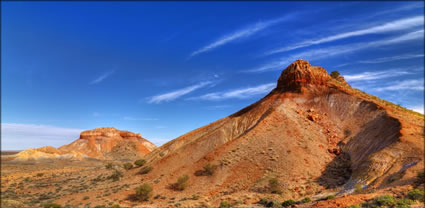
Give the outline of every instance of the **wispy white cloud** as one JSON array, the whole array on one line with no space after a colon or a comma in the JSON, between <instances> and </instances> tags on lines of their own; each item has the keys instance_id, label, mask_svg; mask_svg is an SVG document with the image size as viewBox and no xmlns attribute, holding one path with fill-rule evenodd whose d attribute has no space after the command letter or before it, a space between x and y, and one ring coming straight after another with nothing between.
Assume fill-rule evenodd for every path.
<instances>
[{"instance_id":1,"label":"wispy white cloud","mask_svg":"<svg viewBox=\"0 0 425 208\"><path fill-rule=\"evenodd\" d=\"M384 24L360 30L352 31L338 34L319 39L315 40L310 40L303 42L294 45L276 49L266 52L265 55L269 55L273 54L292 50L296 49L333 41L352 37L370 34L381 33L396 31L403 30L411 28L414 28L419 26L424 25L424 16L416 16L408 18L401 19Z\"/></svg>"},{"instance_id":2,"label":"wispy white cloud","mask_svg":"<svg viewBox=\"0 0 425 208\"><path fill-rule=\"evenodd\" d=\"M189 58L214 49L239 39L249 37L259 32L277 24L292 18L293 15L288 15L286 16L266 21L260 22L253 24L229 34L225 35L224 36L205 46L191 53Z\"/></svg>"},{"instance_id":3,"label":"wispy white cloud","mask_svg":"<svg viewBox=\"0 0 425 208\"><path fill-rule=\"evenodd\" d=\"M132 121L156 121L160 119L155 118L138 118L127 116L126 116L122 118L123 120Z\"/></svg>"},{"instance_id":4,"label":"wispy white cloud","mask_svg":"<svg viewBox=\"0 0 425 208\"><path fill-rule=\"evenodd\" d=\"M107 72L106 72L90 82L89 84L97 84L101 82L107 78L115 72L113 71L109 71Z\"/></svg>"},{"instance_id":5,"label":"wispy white cloud","mask_svg":"<svg viewBox=\"0 0 425 208\"><path fill-rule=\"evenodd\" d=\"M336 66L339 67L355 64L373 64L389 62L401 60L411 59L424 57L424 54L406 54L404 55L394 56L388 57L384 57L375 59L363 60L351 63L346 63L338 65Z\"/></svg>"},{"instance_id":6,"label":"wispy white cloud","mask_svg":"<svg viewBox=\"0 0 425 208\"><path fill-rule=\"evenodd\" d=\"M410 59L424 57L424 54L408 54L404 55L388 57L385 57L372 60L369 60L359 61L359 63L368 64L382 63L387 62L395 61L399 60Z\"/></svg>"},{"instance_id":7,"label":"wispy white cloud","mask_svg":"<svg viewBox=\"0 0 425 208\"><path fill-rule=\"evenodd\" d=\"M387 39L369 42L362 43L350 44L338 46L334 46L326 48L316 49L306 51L291 55L285 56L279 59L270 62L259 67L244 71L246 72L261 72L275 70L280 70L289 64L298 59L313 60L317 60L321 59L353 52L364 49L389 45L396 44L408 41L417 40L422 40L424 36L424 30L420 30Z\"/></svg>"},{"instance_id":8,"label":"wispy white cloud","mask_svg":"<svg viewBox=\"0 0 425 208\"><path fill-rule=\"evenodd\" d=\"M413 73L400 69L391 69L393 70L389 70L370 72L364 72L357 74L350 74L344 75L345 80L350 81L359 81L372 80L383 79L391 77L395 77L408 74L412 74Z\"/></svg>"},{"instance_id":9,"label":"wispy white cloud","mask_svg":"<svg viewBox=\"0 0 425 208\"><path fill-rule=\"evenodd\" d=\"M258 86L239 89L227 91L228 92L221 92L209 93L198 97L188 98L191 100L210 100L214 101L228 99L236 98L239 99L244 99L252 97L252 96L264 94L269 92L276 87L276 83L269 83L267 84L263 84Z\"/></svg>"},{"instance_id":10,"label":"wispy white cloud","mask_svg":"<svg viewBox=\"0 0 425 208\"><path fill-rule=\"evenodd\" d=\"M412 79L410 80L405 80L401 81L393 82L388 85L384 87L379 87L373 90L378 92L383 91L391 91L410 90L416 90L423 91L424 89L424 79Z\"/></svg>"},{"instance_id":11,"label":"wispy white cloud","mask_svg":"<svg viewBox=\"0 0 425 208\"><path fill-rule=\"evenodd\" d=\"M32 148L50 145L57 147L68 143L78 138L80 134L83 130L81 129L69 128L65 128L47 125L26 124L8 123L1 123L2 137L2 150L8 149L17 150L22 150L28 148Z\"/></svg>"},{"instance_id":12,"label":"wispy white cloud","mask_svg":"<svg viewBox=\"0 0 425 208\"><path fill-rule=\"evenodd\" d=\"M149 99L148 103L154 103L158 104L158 103L171 101L176 99L180 97L190 93L196 90L207 86L212 84L214 83L210 81L206 81L195 85L190 86L177 90L163 94L158 95L154 96Z\"/></svg>"},{"instance_id":13,"label":"wispy white cloud","mask_svg":"<svg viewBox=\"0 0 425 208\"><path fill-rule=\"evenodd\" d=\"M422 2L413 2L415 3L411 3L396 7L386 10L377 12L367 17L373 17L381 15L385 15L390 13L391 14L402 11L412 10L413 9L424 8L424 3ZM404 1L403 3L405 3Z\"/></svg>"}]
</instances>

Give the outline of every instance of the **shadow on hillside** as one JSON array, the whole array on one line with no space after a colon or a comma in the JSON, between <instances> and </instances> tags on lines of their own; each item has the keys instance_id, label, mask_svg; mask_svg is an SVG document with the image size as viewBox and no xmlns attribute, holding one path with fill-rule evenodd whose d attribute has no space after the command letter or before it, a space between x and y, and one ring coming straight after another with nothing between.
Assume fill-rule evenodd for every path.
<instances>
[{"instance_id":1,"label":"shadow on hillside","mask_svg":"<svg viewBox=\"0 0 425 208\"><path fill-rule=\"evenodd\" d=\"M343 152L336 157L327 165L325 170L322 174L317 180L318 183L322 186L328 189L330 189L335 188L344 184L348 181L352 173L351 165L351 161L350 157L348 153Z\"/></svg>"},{"instance_id":2,"label":"shadow on hillside","mask_svg":"<svg viewBox=\"0 0 425 208\"><path fill-rule=\"evenodd\" d=\"M126 200L134 202L139 201L136 195L137 194L131 194L127 196L126 199Z\"/></svg>"},{"instance_id":3,"label":"shadow on hillside","mask_svg":"<svg viewBox=\"0 0 425 208\"><path fill-rule=\"evenodd\" d=\"M342 152L336 157L326 166L325 170L317 180L319 184L327 188L335 188L345 184L350 178L354 170L355 171L362 171L357 168L368 158L368 156L380 151L385 148L394 143L400 138L400 130L401 124L397 119L390 117L384 113L383 113L362 126L362 130L350 139L347 144L337 144ZM351 154L347 153L351 151Z\"/></svg>"}]
</instances>

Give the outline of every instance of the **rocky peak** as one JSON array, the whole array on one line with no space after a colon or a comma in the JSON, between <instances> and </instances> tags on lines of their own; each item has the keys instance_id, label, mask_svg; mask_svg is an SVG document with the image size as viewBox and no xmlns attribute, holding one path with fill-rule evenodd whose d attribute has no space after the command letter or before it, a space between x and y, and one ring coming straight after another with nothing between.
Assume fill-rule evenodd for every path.
<instances>
[{"instance_id":1,"label":"rocky peak","mask_svg":"<svg viewBox=\"0 0 425 208\"><path fill-rule=\"evenodd\" d=\"M278 80L277 89L288 91L297 90L304 86L311 85L319 86L320 85L326 85L328 80L331 78L327 71L324 68L316 66L311 66L306 60L299 59L294 62L287 67L282 73Z\"/></svg>"},{"instance_id":2,"label":"rocky peak","mask_svg":"<svg viewBox=\"0 0 425 208\"><path fill-rule=\"evenodd\" d=\"M127 131L122 131L115 128L97 128L95 129L84 131L80 134L80 139L89 139L90 137L103 138L103 137L110 138L116 138L131 139L129 138L138 139L142 139L142 137L140 133L135 133Z\"/></svg>"}]
</instances>

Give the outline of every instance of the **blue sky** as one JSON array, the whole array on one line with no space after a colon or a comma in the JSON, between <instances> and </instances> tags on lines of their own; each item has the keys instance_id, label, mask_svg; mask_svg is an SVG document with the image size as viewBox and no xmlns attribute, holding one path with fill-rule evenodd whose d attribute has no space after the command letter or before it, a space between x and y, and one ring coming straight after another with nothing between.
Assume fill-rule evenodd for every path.
<instances>
[{"instance_id":1,"label":"blue sky","mask_svg":"<svg viewBox=\"0 0 425 208\"><path fill-rule=\"evenodd\" d=\"M2 52L2 150L10 150L51 145L57 147L77 139L80 131L100 127L111 127L138 132L155 144L160 145L185 133L231 114L261 98L274 88L281 71L296 59L307 59L312 65L321 66L329 71L338 70L352 86L405 107L423 112L424 92L424 2L273 2L140 2L1 2Z\"/></svg>"}]
</instances>

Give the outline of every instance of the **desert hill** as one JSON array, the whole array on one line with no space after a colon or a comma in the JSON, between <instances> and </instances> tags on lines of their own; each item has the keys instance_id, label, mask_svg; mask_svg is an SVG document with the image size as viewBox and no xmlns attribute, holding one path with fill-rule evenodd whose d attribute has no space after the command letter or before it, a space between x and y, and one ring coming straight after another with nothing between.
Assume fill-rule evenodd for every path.
<instances>
[{"instance_id":1,"label":"desert hill","mask_svg":"<svg viewBox=\"0 0 425 208\"><path fill-rule=\"evenodd\" d=\"M424 116L353 88L341 77L330 76L324 68L310 65L307 61L297 60L286 68L278 79L276 88L259 101L231 115L183 135L155 149L152 145L132 146L139 152L143 152L146 162L139 167L127 168L118 161L94 161L51 167L59 163L46 164L42 170L30 171L33 166L26 166L27 173L9 171L2 179L2 187L8 200L19 200L33 208L49 200L66 207L92 207L97 205L107 207L118 204L122 207L217 207L224 202L224 207L259 207L266 206L283 207L282 202L289 199L303 202L292 207L345 207L363 202L388 193L402 199L414 188L423 189L424 182L417 179L424 167ZM74 152L92 157L119 158L133 152L127 149L129 141L150 145L138 135L108 128L83 132L77 141L56 149L47 147L42 151L60 155L64 152ZM136 188L148 183L154 189L146 201L135 200ZM9 168L15 165L7 163Z\"/></svg>"},{"instance_id":2,"label":"desert hill","mask_svg":"<svg viewBox=\"0 0 425 208\"><path fill-rule=\"evenodd\" d=\"M96 128L96 129L84 131L81 133L79 138L70 144L55 148L51 146L48 146L35 149L27 149L15 155L16 160L27 160L50 159L75 159L80 160L85 158L106 159L113 159L117 160L124 159L139 158L151 152L156 146L144 138L140 134L127 131L123 131L113 128Z\"/></svg>"},{"instance_id":3,"label":"desert hill","mask_svg":"<svg viewBox=\"0 0 425 208\"><path fill-rule=\"evenodd\" d=\"M176 181L178 177L184 174L191 176L190 184L186 191L175 194L185 196L191 193L210 195L221 195L244 191L249 192L263 192L267 187L268 178L277 178L283 189L283 196L289 198L299 198L303 196L310 196L332 188L338 193L352 193L357 183L364 188L378 188L387 187L391 182L393 177L402 177L401 184L409 183L419 170L423 170L424 152L424 117L350 87L342 77L332 78L324 68L312 66L305 60L297 60L283 71L274 90L261 100L234 114L188 133L167 143L146 156L148 164L155 168L145 179L149 181L161 176L161 181L153 186L156 192L160 194L169 192L168 185ZM197 177L193 175L207 164L213 164L219 166L213 177Z\"/></svg>"}]
</instances>

